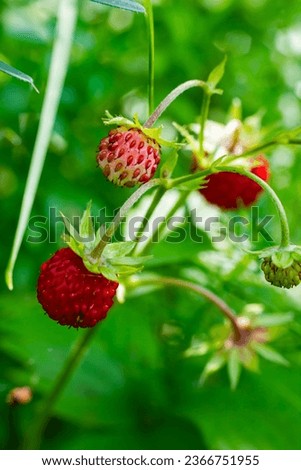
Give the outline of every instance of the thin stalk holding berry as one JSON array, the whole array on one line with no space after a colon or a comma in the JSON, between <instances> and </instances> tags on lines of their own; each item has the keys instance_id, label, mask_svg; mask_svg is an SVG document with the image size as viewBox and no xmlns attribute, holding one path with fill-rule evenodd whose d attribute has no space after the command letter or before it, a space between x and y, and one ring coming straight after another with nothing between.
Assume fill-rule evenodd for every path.
<instances>
[{"instance_id":1,"label":"thin stalk holding berry","mask_svg":"<svg viewBox=\"0 0 301 470\"><path fill-rule=\"evenodd\" d=\"M139 254L144 254L148 252L153 242L158 242L161 240L163 231L166 227L168 223L177 211L184 205L187 198L188 192L183 192L180 196L176 203L172 206L170 210L166 216L164 221L156 227L155 231L153 232L143 248Z\"/></svg>"},{"instance_id":2,"label":"thin stalk holding berry","mask_svg":"<svg viewBox=\"0 0 301 470\"><path fill-rule=\"evenodd\" d=\"M151 128L159 118L162 114L170 105L176 98L186 91L190 89L195 87L199 87L203 88L206 84L204 81L195 79L197 80L190 80L181 84L169 93L157 107L151 115L144 124L144 128Z\"/></svg>"},{"instance_id":3,"label":"thin stalk holding berry","mask_svg":"<svg viewBox=\"0 0 301 470\"><path fill-rule=\"evenodd\" d=\"M167 189L162 186L160 186L156 191L154 195L153 199L143 219L143 221L139 229L135 239L138 243L141 238L148 223L155 210L161 199L164 195Z\"/></svg>"},{"instance_id":4,"label":"thin stalk holding berry","mask_svg":"<svg viewBox=\"0 0 301 470\"><path fill-rule=\"evenodd\" d=\"M200 156L196 155L197 158L198 156L200 160L202 160L205 155L204 144L204 140L205 128L209 113L210 103L211 99L211 95L205 87L202 105L200 121L199 145L199 155ZM201 161L199 162L201 165Z\"/></svg>"},{"instance_id":5,"label":"thin stalk holding berry","mask_svg":"<svg viewBox=\"0 0 301 470\"><path fill-rule=\"evenodd\" d=\"M30 429L25 438L23 445L23 449L32 450L36 450L40 448L41 440L42 440L45 429L50 418L54 407L60 397L71 377L74 371L82 359L91 341L97 330L95 327L87 329L75 344L69 356L55 381L52 389L42 405Z\"/></svg>"},{"instance_id":6,"label":"thin stalk holding berry","mask_svg":"<svg viewBox=\"0 0 301 470\"><path fill-rule=\"evenodd\" d=\"M130 196L122 206L119 210L114 219L105 232L100 242L92 252L91 255L92 258L98 258L107 244L111 239L115 233L119 226L122 220L133 206L140 198L144 194L150 189L157 186L161 184L161 179L154 179L143 185Z\"/></svg>"},{"instance_id":7,"label":"thin stalk holding berry","mask_svg":"<svg viewBox=\"0 0 301 470\"><path fill-rule=\"evenodd\" d=\"M215 305L222 313L231 323L233 330L235 339L239 339L241 336L241 330L235 314L233 311L221 298L211 291L199 285L192 282L181 279L169 277L164 277L158 276L150 279L136 278L130 280L128 285L132 287L138 287L153 284L158 284L161 286L174 286L189 290L196 293L205 298Z\"/></svg>"},{"instance_id":8,"label":"thin stalk holding berry","mask_svg":"<svg viewBox=\"0 0 301 470\"><path fill-rule=\"evenodd\" d=\"M263 188L268 194L271 198L276 208L279 217L281 229L281 236L280 247L284 248L290 246L290 231L287 216L285 210L281 201L275 192L268 183L263 180L252 172L246 170L242 170L238 168L233 168L225 166L226 167L219 167L219 171L224 172L231 172L240 174L246 176L255 182Z\"/></svg>"}]
</instances>

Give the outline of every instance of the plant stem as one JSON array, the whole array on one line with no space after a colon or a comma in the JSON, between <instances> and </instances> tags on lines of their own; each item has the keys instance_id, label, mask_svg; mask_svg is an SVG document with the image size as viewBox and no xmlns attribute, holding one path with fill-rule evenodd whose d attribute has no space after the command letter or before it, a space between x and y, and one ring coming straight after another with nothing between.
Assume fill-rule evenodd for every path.
<instances>
[{"instance_id":1,"label":"plant stem","mask_svg":"<svg viewBox=\"0 0 301 470\"><path fill-rule=\"evenodd\" d=\"M42 405L35 422L25 438L24 445L24 449L30 449L35 450L39 449L41 440L47 424L51 415L53 408L71 377L76 367L82 358L90 341L97 330L97 326L93 328L90 328L81 335L79 339L75 344L61 371L58 376L50 393Z\"/></svg>"},{"instance_id":2,"label":"plant stem","mask_svg":"<svg viewBox=\"0 0 301 470\"><path fill-rule=\"evenodd\" d=\"M152 4L152 0L144 0L144 4L146 12L146 19L148 30L149 57L149 68L148 72L149 78L148 91L149 107L149 111L148 115L152 113L154 106L154 75L155 53L155 39L154 24L154 20Z\"/></svg>"},{"instance_id":3,"label":"plant stem","mask_svg":"<svg viewBox=\"0 0 301 470\"><path fill-rule=\"evenodd\" d=\"M155 193L155 194L151 203L146 213L135 239L137 241L137 245L136 245L134 250L133 253L134 254L138 245L140 238L141 238L148 223L155 210L161 199L164 195L166 191L166 189L162 186L160 186Z\"/></svg>"},{"instance_id":4,"label":"plant stem","mask_svg":"<svg viewBox=\"0 0 301 470\"><path fill-rule=\"evenodd\" d=\"M235 160L242 157L245 157L260 153L262 151L274 146L279 145L301 145L301 139L288 139L287 141L283 142L281 140L277 140L277 137L273 140L254 147L252 147L241 154L239 155L235 155L234 154L232 158L227 158L227 163Z\"/></svg>"},{"instance_id":5,"label":"plant stem","mask_svg":"<svg viewBox=\"0 0 301 470\"><path fill-rule=\"evenodd\" d=\"M160 241L163 229L165 228L168 222L178 210L182 207L185 202L187 198L187 192L183 192L176 203L170 210L166 216L164 222L165 223L158 224L158 225L153 233L139 254L141 255L148 252L149 249L151 244L155 241L159 242Z\"/></svg>"},{"instance_id":6,"label":"plant stem","mask_svg":"<svg viewBox=\"0 0 301 470\"><path fill-rule=\"evenodd\" d=\"M174 179L170 179L168 182L168 188L175 188L185 183L199 179L202 175L204 177L209 175L213 172L210 168L205 170L200 171L180 177Z\"/></svg>"},{"instance_id":7,"label":"plant stem","mask_svg":"<svg viewBox=\"0 0 301 470\"><path fill-rule=\"evenodd\" d=\"M159 276L148 279L139 278L130 280L130 286L136 287L155 283L160 285L173 286L179 287L190 290L200 295L205 298L218 307L218 308L222 313L231 323L234 331L235 339L239 339L241 335L241 330L236 316L231 308L219 297L211 291L199 285L192 282L181 279L169 277L163 277Z\"/></svg>"},{"instance_id":8,"label":"plant stem","mask_svg":"<svg viewBox=\"0 0 301 470\"><path fill-rule=\"evenodd\" d=\"M140 199L140 197L150 189L157 186L161 185L162 183L160 179L153 179L144 184L129 197L119 210L112 222L106 230L100 242L91 253L91 257L96 259L100 257L102 252L106 245L111 239L115 233L119 226L122 220L135 203Z\"/></svg>"},{"instance_id":9,"label":"plant stem","mask_svg":"<svg viewBox=\"0 0 301 470\"><path fill-rule=\"evenodd\" d=\"M153 126L157 120L167 108L177 97L186 91L192 88L197 87L202 87L206 86L206 82L199 80L190 80L183 83L170 92L163 100L144 124L144 127L149 128Z\"/></svg>"},{"instance_id":10,"label":"plant stem","mask_svg":"<svg viewBox=\"0 0 301 470\"><path fill-rule=\"evenodd\" d=\"M279 217L281 229L281 239L280 246L283 248L290 246L290 231L287 216L285 210L281 201L275 192L268 183L263 180L259 177L250 171L233 168L225 166L226 167L218 167L218 170L222 172L228 172L237 173L245 176L252 180L258 184L268 193L272 200L276 208Z\"/></svg>"},{"instance_id":11,"label":"plant stem","mask_svg":"<svg viewBox=\"0 0 301 470\"><path fill-rule=\"evenodd\" d=\"M199 163L202 164L201 160L202 160L205 154L204 147L204 141L205 127L208 117L211 98L211 94L205 87L204 89L204 94L202 104L201 114L200 121L199 145L199 152L200 150L199 156L200 160Z\"/></svg>"}]
</instances>

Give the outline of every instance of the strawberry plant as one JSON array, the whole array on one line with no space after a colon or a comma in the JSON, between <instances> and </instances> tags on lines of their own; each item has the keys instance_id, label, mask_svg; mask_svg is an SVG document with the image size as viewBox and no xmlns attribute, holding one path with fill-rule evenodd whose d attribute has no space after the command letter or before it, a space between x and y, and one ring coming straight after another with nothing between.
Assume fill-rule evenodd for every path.
<instances>
[{"instance_id":1,"label":"strawberry plant","mask_svg":"<svg viewBox=\"0 0 301 470\"><path fill-rule=\"evenodd\" d=\"M213 415L223 414L218 405L223 395L237 421L241 419L234 400L244 400L253 411L248 396L258 393L255 406L263 410L269 393L269 378L280 394L290 366L298 369L299 320L297 298L301 274L298 219L281 184L275 184L283 171L275 166L275 154L288 175L301 143L301 127L295 122L276 124L274 119L264 117L262 98L261 88L254 103L231 85L235 54L223 46L201 68L199 59L188 59L198 64L176 74L176 82L167 68L169 58L161 37L164 30L158 23L158 39L155 43L156 17L151 0L99 0L82 2L62 0L58 10L47 80L35 76L43 99L30 105L18 141L12 132L7 134L10 152L16 152L21 169L20 157L32 142L31 118L36 135L25 189L16 193L15 205L20 208L5 271L5 282L11 292L3 308L6 319L11 314L13 322L0 322L0 335L10 337L18 332L14 348L4 342L3 354L8 364L3 381L8 420L2 440L6 448L36 449L48 446L58 447L59 436L71 425L75 438L62 445L82 448L80 426L92 433L95 426L104 448L118 448L122 426L139 436L138 447L146 448L145 437L149 429L156 436L149 446L178 449L182 445L174 435L171 445L166 437L160 445L160 433L186 426L196 448L272 448L290 446L284 439L272 444L263 431L260 444L255 431L243 430L241 438L238 424L228 430L230 417L224 412L221 425L226 434L225 442L203 414L200 399L208 402ZM126 44L134 57L122 59L122 42L108 44L104 53L98 44L125 23ZM188 20L206 7L178 5L175 9ZM163 1L157 16L172 25L172 12ZM35 85L30 77L0 63L1 70ZM27 323L33 323L32 340L22 335L22 321ZM13 391L25 389L29 399L16 399ZM290 194L298 193L298 179L288 184ZM25 316L22 320L22 286L32 294L24 296ZM114 437L98 428L101 423L112 428ZM135 27L145 41L139 50ZM87 448L98 448L92 437L87 441ZM294 412L290 403L286 423ZM139 72L139 53L145 70ZM97 43L95 56L89 41ZM156 55L161 66L156 76ZM101 33L103 17L108 29ZM243 68L241 64L234 65L237 74ZM270 409L278 408L276 396ZM136 446L128 437L127 448ZM92 401L83 403L86 392ZM123 72L128 77L124 84L121 79ZM55 361L47 353L54 351ZM136 403L133 411L128 401Z\"/></svg>"}]
</instances>

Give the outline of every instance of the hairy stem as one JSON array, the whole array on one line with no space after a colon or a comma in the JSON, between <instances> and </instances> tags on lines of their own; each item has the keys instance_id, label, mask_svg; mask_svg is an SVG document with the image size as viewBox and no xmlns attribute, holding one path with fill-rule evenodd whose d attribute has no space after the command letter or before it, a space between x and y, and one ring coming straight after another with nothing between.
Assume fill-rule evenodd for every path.
<instances>
[{"instance_id":1,"label":"hairy stem","mask_svg":"<svg viewBox=\"0 0 301 470\"><path fill-rule=\"evenodd\" d=\"M162 186L156 190L156 191L152 201L146 213L142 223L139 229L135 239L137 242L137 244L134 250L134 254L141 238L149 221L155 210L161 199L164 195L166 191L166 189Z\"/></svg>"},{"instance_id":2,"label":"hairy stem","mask_svg":"<svg viewBox=\"0 0 301 470\"><path fill-rule=\"evenodd\" d=\"M241 336L241 330L236 316L231 308L219 297L211 291L201 286L192 282L181 279L169 277L161 277L159 276L148 279L138 278L130 281L130 286L136 287L145 285L154 284L169 286L174 286L182 288L186 290L190 290L196 293L205 298L215 305L222 313L231 323L234 333L235 339L239 339Z\"/></svg>"},{"instance_id":3,"label":"hairy stem","mask_svg":"<svg viewBox=\"0 0 301 470\"><path fill-rule=\"evenodd\" d=\"M186 91L192 88L197 87L203 87L207 84L200 80L190 80L183 83L170 92L163 100L144 124L144 127L151 128L162 114L173 101L180 95Z\"/></svg>"},{"instance_id":4,"label":"hairy stem","mask_svg":"<svg viewBox=\"0 0 301 470\"><path fill-rule=\"evenodd\" d=\"M164 221L157 226L155 230L152 234L143 248L140 253L140 255L148 252L151 245L154 241L159 242L161 239L162 233L168 222L179 209L184 205L187 198L187 192L183 192L180 196L178 200L170 210L166 216Z\"/></svg>"},{"instance_id":5,"label":"hairy stem","mask_svg":"<svg viewBox=\"0 0 301 470\"><path fill-rule=\"evenodd\" d=\"M226 167L219 167L219 171L224 172L231 172L240 174L246 176L255 182L263 188L268 194L271 198L276 208L279 217L281 230L281 237L280 246L283 248L290 246L290 231L287 216L285 210L281 201L275 192L268 183L263 180L259 177L250 171L233 168L225 166Z\"/></svg>"},{"instance_id":6,"label":"hairy stem","mask_svg":"<svg viewBox=\"0 0 301 470\"><path fill-rule=\"evenodd\" d=\"M111 239L115 233L124 217L126 216L128 212L132 207L141 197L144 194L150 189L157 186L161 185L161 179L153 179L144 184L129 197L119 210L112 222L106 230L100 242L91 253L91 258L99 258L102 252L106 245Z\"/></svg>"},{"instance_id":7,"label":"hairy stem","mask_svg":"<svg viewBox=\"0 0 301 470\"><path fill-rule=\"evenodd\" d=\"M201 112L200 123L199 143L200 151L199 157L201 161L202 160L205 154L204 147L204 141L205 127L208 117L211 98L211 94L209 93L207 89L204 89L204 93Z\"/></svg>"},{"instance_id":8,"label":"hairy stem","mask_svg":"<svg viewBox=\"0 0 301 470\"><path fill-rule=\"evenodd\" d=\"M97 330L97 327L87 329L84 333L83 333L75 344L60 373L54 383L53 387L48 396L42 405L37 416L25 438L23 448L35 450L39 449L44 432L53 410L54 406L64 390L74 371L81 360L92 338Z\"/></svg>"}]
</instances>

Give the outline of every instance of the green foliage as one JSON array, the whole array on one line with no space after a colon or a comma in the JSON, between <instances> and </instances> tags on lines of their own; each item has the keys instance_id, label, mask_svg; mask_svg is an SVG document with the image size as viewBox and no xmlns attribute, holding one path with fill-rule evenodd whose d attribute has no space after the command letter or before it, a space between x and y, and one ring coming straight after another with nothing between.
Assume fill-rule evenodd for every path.
<instances>
[{"instance_id":1,"label":"green foliage","mask_svg":"<svg viewBox=\"0 0 301 470\"><path fill-rule=\"evenodd\" d=\"M261 325L276 329L272 347L259 346L260 361L250 370L240 369L234 356L227 369L234 389L240 372L240 381L234 390L230 390L224 358L220 356L211 363L212 372L203 383L204 371L213 352L208 350L201 356L184 355L195 341L208 341L208 331L222 323L218 310L208 302L191 293L174 289L138 289L121 304L117 302L101 326L91 347L57 403L42 444L44 449L181 449L300 449L301 324L298 286L288 292L266 284L256 261L228 239L220 244L214 242L202 224L184 224L184 229L203 237L202 243L187 237L179 243L183 227L179 227L160 244L155 244L148 267L158 274L185 278L211 289L220 296L238 313L253 303L262 305ZM138 116L142 123L146 118L147 47L144 16L83 1L81 8L68 71L43 173L32 212L41 222L28 225L26 237L36 235L38 224L48 231L48 237L37 243L24 242L16 268L14 293L7 292L2 275L0 283L0 347L1 361L0 384L1 448L17 448L21 443L23 432L31 423L38 404L48 393L73 343L82 332L60 327L45 316L35 297L35 286L41 263L62 245L63 224L49 217L50 206L70 218L81 215L88 201L93 198L93 213L104 221L104 215L95 208L106 208L106 215L111 215L132 192L128 189L113 188L95 166L95 151L100 140L108 132L100 120L107 108L115 115ZM224 95L213 97L210 118L224 123L234 96L241 100L244 117L264 109L263 125L270 131L298 126L300 119L300 68L298 64L298 49L291 33L298 34L299 0L291 0L289 9L281 0L251 1L162 0L155 5L156 41L156 78L155 97L157 103L178 84L192 78L204 78L226 52L228 59L222 84ZM45 92L55 22L56 2L6 0L1 5L1 59L31 73L42 94L36 95L27 87L4 74L0 75L0 197L2 223L0 269L4 272L15 228L40 116L41 102ZM267 149L273 173L271 183L287 209L293 242L300 245L301 233L299 203L301 195L301 161L298 147ZM196 89L184 95L170 106L158 124L175 121L182 126L195 121L200 111L200 90ZM8 409L5 399L12 387L31 385L34 395L33 402L23 407ZM206 205L197 193L187 201L187 208L196 208L199 215L205 217L217 214L221 217L218 228L227 226L232 213L222 214ZM189 171L191 163L187 152L181 151L175 169L173 156L164 167L178 177ZM252 241L251 221L245 228L250 240L250 249L265 249L268 243L260 237ZM274 213L273 203L264 195L258 204L260 216ZM278 222L275 216L268 226L275 240L278 236ZM166 125L163 132L164 139L171 140L176 135L172 126ZM236 214L252 219L250 211L241 208ZM171 200L165 199L166 209Z\"/></svg>"}]
</instances>

